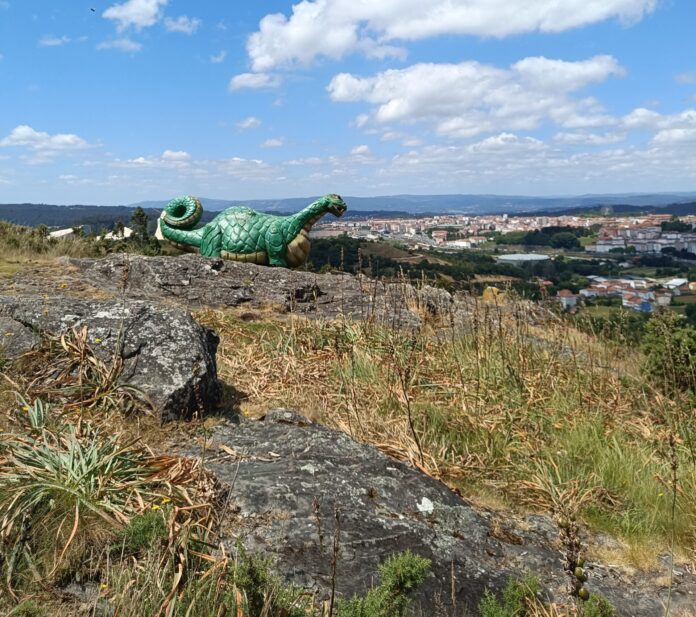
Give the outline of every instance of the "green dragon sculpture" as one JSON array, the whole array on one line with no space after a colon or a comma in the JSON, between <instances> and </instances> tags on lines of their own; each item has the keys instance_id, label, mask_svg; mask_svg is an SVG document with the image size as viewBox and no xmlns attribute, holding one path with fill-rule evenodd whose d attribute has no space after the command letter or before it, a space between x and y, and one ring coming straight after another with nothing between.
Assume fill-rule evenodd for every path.
<instances>
[{"instance_id":1,"label":"green dragon sculpture","mask_svg":"<svg viewBox=\"0 0 696 617\"><path fill-rule=\"evenodd\" d=\"M242 206L228 208L204 226L194 229L203 212L199 199L190 196L178 197L169 202L160 219L160 229L163 237L179 248L206 256L273 266L296 268L305 263L310 250L309 230L325 214L330 212L339 218L348 209L341 197L335 194L329 194L315 201L296 214L288 216L277 216L258 212L250 208Z\"/></svg>"}]
</instances>

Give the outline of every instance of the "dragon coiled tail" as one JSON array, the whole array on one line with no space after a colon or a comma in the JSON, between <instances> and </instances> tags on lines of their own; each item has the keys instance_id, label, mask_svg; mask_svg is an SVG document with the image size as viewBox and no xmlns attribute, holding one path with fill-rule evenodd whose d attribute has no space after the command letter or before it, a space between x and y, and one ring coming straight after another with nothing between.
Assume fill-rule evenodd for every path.
<instances>
[{"instance_id":1,"label":"dragon coiled tail","mask_svg":"<svg viewBox=\"0 0 696 617\"><path fill-rule=\"evenodd\" d=\"M202 215L203 211L201 203L198 198L190 196L182 196L171 200L167 205L164 211L163 220L168 226L180 229L192 229L199 221Z\"/></svg>"}]
</instances>

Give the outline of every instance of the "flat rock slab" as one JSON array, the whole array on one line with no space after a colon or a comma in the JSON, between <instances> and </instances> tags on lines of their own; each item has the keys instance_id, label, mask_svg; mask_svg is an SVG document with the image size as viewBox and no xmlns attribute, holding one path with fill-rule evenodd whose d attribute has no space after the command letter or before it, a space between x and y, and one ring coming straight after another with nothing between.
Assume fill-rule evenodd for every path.
<instances>
[{"instance_id":1,"label":"flat rock slab","mask_svg":"<svg viewBox=\"0 0 696 617\"><path fill-rule=\"evenodd\" d=\"M148 257L118 254L99 259L63 259L70 273L66 277L66 286L85 282L97 289L131 298L173 302L189 307L275 306L284 311L332 319L341 314L359 319L374 319L399 327L420 327L424 315L449 309L452 303L451 295L444 290L427 287L423 290L417 290L409 284L385 283L343 273L321 274L208 258L192 254L175 257ZM15 277L15 283L20 284L19 277Z\"/></svg>"},{"instance_id":2,"label":"flat rock slab","mask_svg":"<svg viewBox=\"0 0 696 617\"><path fill-rule=\"evenodd\" d=\"M63 334L74 327L87 326L89 344L95 355L109 363L118 352L124 360L120 383L136 387L147 396L163 420L189 418L195 413L205 413L217 405L220 394L215 358L218 342L217 334L198 324L186 311L176 307L155 305L141 301L95 301L66 298L54 298L23 296L14 297L0 296L0 332L4 340L11 339L16 343L8 358L26 352L40 341L39 333Z\"/></svg>"},{"instance_id":3,"label":"flat rock slab","mask_svg":"<svg viewBox=\"0 0 696 617\"><path fill-rule=\"evenodd\" d=\"M414 615L462 615L465 609L475 612L485 589L500 591L510 577L537 576L553 598L562 599L566 585L558 545L558 527L546 516L531 516L516 521L507 513L502 525L493 513L478 512L441 483L409 466L393 460L372 447L355 442L349 436L315 424L287 410L273 410L261 421L216 426L204 460L217 477L231 488L223 523L231 551L239 538L249 550L269 555L287 581L329 596L331 585L331 566L334 537L338 533L336 588L341 597L363 593L377 582L378 564L393 554L408 550L432 560L432 574L418 593ZM616 607L620 616L661 617L667 590L654 588L654 573L642 578L596 564L588 564L590 590L602 592ZM689 607L696 598L693 576L677 580L673 596L673 608ZM186 451L194 457L201 452Z\"/></svg>"},{"instance_id":4,"label":"flat rock slab","mask_svg":"<svg viewBox=\"0 0 696 617\"><path fill-rule=\"evenodd\" d=\"M40 343L40 338L33 329L5 315L0 314L0 358L9 359L14 359L29 351Z\"/></svg>"}]
</instances>

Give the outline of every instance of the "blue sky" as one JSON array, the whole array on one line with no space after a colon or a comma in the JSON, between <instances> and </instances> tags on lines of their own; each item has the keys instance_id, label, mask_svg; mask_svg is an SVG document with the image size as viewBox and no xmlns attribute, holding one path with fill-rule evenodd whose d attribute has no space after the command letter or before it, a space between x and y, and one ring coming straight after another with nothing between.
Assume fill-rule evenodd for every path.
<instances>
[{"instance_id":1,"label":"blue sky","mask_svg":"<svg viewBox=\"0 0 696 617\"><path fill-rule=\"evenodd\" d=\"M332 192L362 196L407 193L484 193L550 195L608 192L696 190L696 2L690 0L305 0L298 3L171 0L0 0L0 202L24 202L121 204L189 193L223 200L304 196Z\"/></svg>"}]
</instances>

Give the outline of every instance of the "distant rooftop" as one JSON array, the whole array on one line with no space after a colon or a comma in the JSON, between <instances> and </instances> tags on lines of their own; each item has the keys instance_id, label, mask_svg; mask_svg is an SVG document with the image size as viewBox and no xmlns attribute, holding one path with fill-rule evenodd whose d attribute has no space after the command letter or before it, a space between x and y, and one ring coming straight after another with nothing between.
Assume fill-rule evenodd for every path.
<instances>
[{"instance_id":1,"label":"distant rooftop","mask_svg":"<svg viewBox=\"0 0 696 617\"><path fill-rule=\"evenodd\" d=\"M549 255L533 253L520 254L511 254L501 255L497 257L497 262L518 264L518 263L545 261L550 259Z\"/></svg>"}]
</instances>

